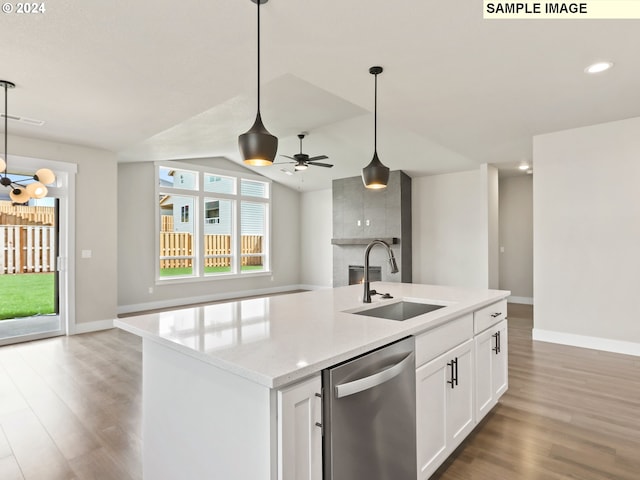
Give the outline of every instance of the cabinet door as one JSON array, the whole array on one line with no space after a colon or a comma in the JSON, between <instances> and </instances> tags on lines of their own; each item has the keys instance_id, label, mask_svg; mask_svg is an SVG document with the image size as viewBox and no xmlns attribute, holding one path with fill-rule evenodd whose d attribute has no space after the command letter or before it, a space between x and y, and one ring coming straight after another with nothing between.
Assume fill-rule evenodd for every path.
<instances>
[{"instance_id":1,"label":"cabinet door","mask_svg":"<svg viewBox=\"0 0 640 480\"><path fill-rule=\"evenodd\" d=\"M476 417L477 421L481 420L493 407L508 388L508 345L507 320L503 321L479 334L475 337L476 349Z\"/></svg>"},{"instance_id":2,"label":"cabinet door","mask_svg":"<svg viewBox=\"0 0 640 480\"><path fill-rule=\"evenodd\" d=\"M278 391L278 480L322 480L322 430L316 423L321 423L321 399L318 395L321 391L321 380L319 375L308 380L283 390Z\"/></svg>"},{"instance_id":3,"label":"cabinet door","mask_svg":"<svg viewBox=\"0 0 640 480\"><path fill-rule=\"evenodd\" d=\"M492 361L492 392L495 402L505 393L508 387L508 339L507 322L505 319L494 328L494 336L496 332L498 335L497 339L499 348L497 353L493 352Z\"/></svg>"},{"instance_id":4,"label":"cabinet door","mask_svg":"<svg viewBox=\"0 0 640 480\"><path fill-rule=\"evenodd\" d=\"M447 421L445 417L449 374L449 368L447 364L448 358L443 355L417 369L416 374L416 419L418 478L422 480L427 479L447 457Z\"/></svg>"},{"instance_id":5,"label":"cabinet door","mask_svg":"<svg viewBox=\"0 0 640 480\"><path fill-rule=\"evenodd\" d=\"M473 404L473 340L469 340L417 369L416 374L416 415L418 479L428 479L454 449L471 431L475 425Z\"/></svg>"},{"instance_id":6,"label":"cabinet door","mask_svg":"<svg viewBox=\"0 0 640 480\"><path fill-rule=\"evenodd\" d=\"M446 408L448 447L449 452L456 448L467 435L472 431L475 426L474 403L474 378L473 339L466 342L450 351L449 355L449 375L452 376L450 364L455 361L453 368L454 383L452 389L452 384L447 383L447 399Z\"/></svg>"},{"instance_id":7,"label":"cabinet door","mask_svg":"<svg viewBox=\"0 0 640 480\"><path fill-rule=\"evenodd\" d=\"M491 336L496 332L491 328L481 333L475 337L475 350L476 360L475 364L476 376L475 400L476 410L476 418L478 422L489 412L494 405L493 387L492 378L492 359L495 337Z\"/></svg>"}]
</instances>

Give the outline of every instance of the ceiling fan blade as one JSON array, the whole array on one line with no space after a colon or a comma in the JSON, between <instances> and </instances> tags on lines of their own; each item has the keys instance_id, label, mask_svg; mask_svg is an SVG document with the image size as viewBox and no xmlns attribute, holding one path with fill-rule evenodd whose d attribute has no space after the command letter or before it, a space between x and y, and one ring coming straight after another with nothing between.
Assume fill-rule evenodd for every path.
<instances>
[{"instance_id":1,"label":"ceiling fan blade","mask_svg":"<svg viewBox=\"0 0 640 480\"><path fill-rule=\"evenodd\" d=\"M288 158L292 160L296 160L295 158L287 155L281 154L281 156Z\"/></svg>"},{"instance_id":2,"label":"ceiling fan blade","mask_svg":"<svg viewBox=\"0 0 640 480\"><path fill-rule=\"evenodd\" d=\"M328 168L332 168L333 166L332 164L320 163L309 161L308 164L310 165L324 167Z\"/></svg>"},{"instance_id":3,"label":"ceiling fan blade","mask_svg":"<svg viewBox=\"0 0 640 480\"><path fill-rule=\"evenodd\" d=\"M274 162L273 165L286 164L294 164L299 162L294 161L292 162Z\"/></svg>"},{"instance_id":4,"label":"ceiling fan blade","mask_svg":"<svg viewBox=\"0 0 640 480\"><path fill-rule=\"evenodd\" d=\"M308 159L308 161L314 161L319 160L328 159L329 157L325 155L320 155Z\"/></svg>"}]
</instances>

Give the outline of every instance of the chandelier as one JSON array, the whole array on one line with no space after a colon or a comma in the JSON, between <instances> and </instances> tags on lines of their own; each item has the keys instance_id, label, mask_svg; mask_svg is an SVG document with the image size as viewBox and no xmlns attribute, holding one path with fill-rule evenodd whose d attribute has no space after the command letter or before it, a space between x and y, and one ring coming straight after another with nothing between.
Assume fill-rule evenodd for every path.
<instances>
[{"instance_id":1,"label":"chandelier","mask_svg":"<svg viewBox=\"0 0 640 480\"><path fill-rule=\"evenodd\" d=\"M14 203L23 204L33 198L38 199L46 197L48 190L46 186L55 182L56 178L54 173L49 168L42 168L36 171L33 176L12 174L11 178L8 174L8 168L7 164L8 160L7 148L8 138L8 123L7 93L9 88L14 88L15 84L9 81L4 80L0 80L0 84L4 89L5 108L4 117L4 158L0 157L0 185L10 188L9 196Z\"/></svg>"}]
</instances>

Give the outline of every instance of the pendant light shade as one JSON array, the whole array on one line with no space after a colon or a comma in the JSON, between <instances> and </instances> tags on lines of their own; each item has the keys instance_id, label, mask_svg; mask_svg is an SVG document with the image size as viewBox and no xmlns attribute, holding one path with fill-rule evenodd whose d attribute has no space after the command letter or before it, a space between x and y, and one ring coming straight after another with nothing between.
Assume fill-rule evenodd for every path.
<instances>
[{"instance_id":1,"label":"pendant light shade","mask_svg":"<svg viewBox=\"0 0 640 480\"><path fill-rule=\"evenodd\" d=\"M5 111L4 118L4 158L0 158L0 185L10 189L9 196L14 203L21 204L28 202L31 198L38 199L46 197L48 190L45 184L51 184L55 182L56 178L54 172L47 168L40 168L34 176L13 174L9 177L7 162L8 127L7 120L9 117L7 103L7 92L9 88L15 88L15 84L5 80L0 80L0 87L4 88Z\"/></svg>"},{"instance_id":2,"label":"pendant light shade","mask_svg":"<svg viewBox=\"0 0 640 480\"><path fill-rule=\"evenodd\" d=\"M278 139L267 130L262 122L260 111L260 4L267 3L268 0L250 0L257 5L257 113L255 121L250 130L245 133L240 135L238 140L239 148L245 164L256 166L268 166L273 164L277 151Z\"/></svg>"},{"instance_id":3,"label":"pendant light shade","mask_svg":"<svg viewBox=\"0 0 640 480\"><path fill-rule=\"evenodd\" d=\"M26 189L27 188L15 188L11 190L9 195L12 201L16 203L21 204L25 203L30 200L30 196Z\"/></svg>"},{"instance_id":4,"label":"pendant light shade","mask_svg":"<svg viewBox=\"0 0 640 480\"><path fill-rule=\"evenodd\" d=\"M386 188L389 179L390 169L381 163L376 152L374 152L373 160L362 170L362 177L365 187L371 189L381 189Z\"/></svg>"},{"instance_id":5,"label":"pendant light shade","mask_svg":"<svg viewBox=\"0 0 640 480\"><path fill-rule=\"evenodd\" d=\"M272 164L277 153L278 141L277 137L269 133L264 126L259 111L254 123L250 130L239 136L239 148L245 164L256 166L268 166Z\"/></svg>"},{"instance_id":6,"label":"pendant light shade","mask_svg":"<svg viewBox=\"0 0 640 480\"><path fill-rule=\"evenodd\" d=\"M362 179L365 187L371 189L381 189L386 188L389 177L390 169L383 164L378 157L377 150L377 75L383 72L383 68L379 66L374 66L369 69L369 73L375 76L374 105L374 153L371 161L362 171Z\"/></svg>"},{"instance_id":7,"label":"pendant light shade","mask_svg":"<svg viewBox=\"0 0 640 480\"><path fill-rule=\"evenodd\" d=\"M34 178L41 183L46 185L51 184L55 182L55 174L50 169L46 168L41 168L36 171Z\"/></svg>"},{"instance_id":8,"label":"pendant light shade","mask_svg":"<svg viewBox=\"0 0 640 480\"><path fill-rule=\"evenodd\" d=\"M25 188L30 197L38 199L46 197L48 190L45 185L37 181L29 184Z\"/></svg>"}]
</instances>

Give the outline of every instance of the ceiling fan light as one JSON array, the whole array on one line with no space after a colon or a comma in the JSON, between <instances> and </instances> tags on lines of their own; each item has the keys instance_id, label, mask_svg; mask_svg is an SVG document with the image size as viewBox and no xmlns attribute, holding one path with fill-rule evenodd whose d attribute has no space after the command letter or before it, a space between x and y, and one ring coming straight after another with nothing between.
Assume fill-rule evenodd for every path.
<instances>
[{"instance_id":1,"label":"ceiling fan light","mask_svg":"<svg viewBox=\"0 0 640 480\"><path fill-rule=\"evenodd\" d=\"M389 179L390 169L381 163L375 151L373 158L369 164L362 169L362 179L365 187L371 189L379 189L386 188Z\"/></svg>"},{"instance_id":2,"label":"ceiling fan light","mask_svg":"<svg viewBox=\"0 0 640 480\"><path fill-rule=\"evenodd\" d=\"M48 190L46 186L39 182L34 182L27 185L25 189L30 197L34 198L39 199L46 197Z\"/></svg>"},{"instance_id":3,"label":"ceiling fan light","mask_svg":"<svg viewBox=\"0 0 640 480\"><path fill-rule=\"evenodd\" d=\"M37 170L33 178L44 185L49 185L54 183L56 179L55 175L52 170L46 168L42 168Z\"/></svg>"},{"instance_id":4,"label":"ceiling fan light","mask_svg":"<svg viewBox=\"0 0 640 480\"><path fill-rule=\"evenodd\" d=\"M31 198L29 194L26 189L20 188L16 188L11 191L9 195L12 201L16 203L21 204L25 203Z\"/></svg>"},{"instance_id":5,"label":"ceiling fan light","mask_svg":"<svg viewBox=\"0 0 640 480\"><path fill-rule=\"evenodd\" d=\"M260 114L258 113L255 121L250 130L245 133L240 135L238 141L239 148L245 164L255 166L268 166L273 164L277 152L278 142L278 138L267 131L262 122Z\"/></svg>"},{"instance_id":6,"label":"ceiling fan light","mask_svg":"<svg viewBox=\"0 0 640 480\"><path fill-rule=\"evenodd\" d=\"M301 163L296 165L295 165L294 169L297 171L303 171L307 169L308 167L309 166L303 163Z\"/></svg>"}]
</instances>

